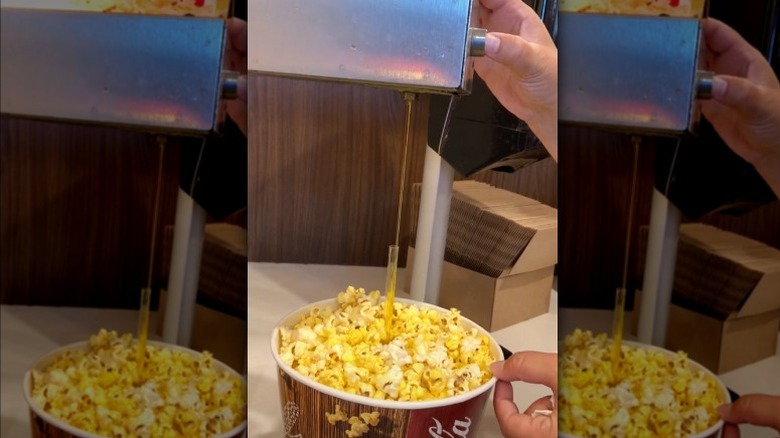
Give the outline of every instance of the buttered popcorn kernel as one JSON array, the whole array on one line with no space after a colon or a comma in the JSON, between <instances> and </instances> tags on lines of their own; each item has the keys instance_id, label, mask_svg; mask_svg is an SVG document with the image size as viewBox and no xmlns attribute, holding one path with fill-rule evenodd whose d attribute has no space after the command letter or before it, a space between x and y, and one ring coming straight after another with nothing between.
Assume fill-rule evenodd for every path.
<instances>
[{"instance_id":1,"label":"buttered popcorn kernel","mask_svg":"<svg viewBox=\"0 0 780 438\"><path fill-rule=\"evenodd\" d=\"M244 421L246 407L244 383L226 370L218 370L209 352L196 356L180 351L148 345L144 379L139 383L135 344L130 333L119 337L116 332L103 330L90 338L87 350L66 351L43 370L32 370L31 396L34 403L50 414L80 429L97 434L114 437L208 437L229 431Z\"/></svg>"},{"instance_id":2,"label":"buttered popcorn kernel","mask_svg":"<svg viewBox=\"0 0 780 438\"><path fill-rule=\"evenodd\" d=\"M280 328L280 357L285 363L304 375L330 387L350 393L380 399L404 401L418 401L445 398L469 391L487 382L492 377L487 366L496 359L490 354L488 337L473 329L463 328L459 311L452 309L444 314L434 309L394 302L394 320L389 342L385 342L384 301L377 290L367 294L365 290L349 287L337 296L338 308L314 308L294 326Z\"/></svg>"},{"instance_id":3,"label":"buttered popcorn kernel","mask_svg":"<svg viewBox=\"0 0 780 438\"><path fill-rule=\"evenodd\" d=\"M682 351L673 356L660 352L627 345L622 346L622 366L619 384L611 384L611 342L604 333L594 337L591 332L578 330L565 338L565 352L560 361L559 418L560 430L582 437L642 437L673 436L682 437L702 432L715 424L719 420L715 408L726 401L720 399L717 381L702 371L694 371L689 368L687 357Z\"/></svg>"}]
</instances>

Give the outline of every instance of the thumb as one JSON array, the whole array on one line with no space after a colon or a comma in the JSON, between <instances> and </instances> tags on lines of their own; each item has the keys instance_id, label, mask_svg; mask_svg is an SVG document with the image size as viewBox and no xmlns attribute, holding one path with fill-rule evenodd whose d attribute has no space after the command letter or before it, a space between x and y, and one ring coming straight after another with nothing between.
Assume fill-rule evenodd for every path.
<instances>
[{"instance_id":1,"label":"thumb","mask_svg":"<svg viewBox=\"0 0 780 438\"><path fill-rule=\"evenodd\" d=\"M509 359L492 363L489 367L494 376L500 380L511 382L519 380L529 383L545 385L553 390L554 394L557 394L558 367L557 360L557 354L532 351L523 351L512 354Z\"/></svg>"},{"instance_id":2,"label":"thumb","mask_svg":"<svg viewBox=\"0 0 780 438\"><path fill-rule=\"evenodd\" d=\"M718 413L725 422L730 423L739 424L746 423L759 426L766 426L780 432L780 396L775 396L760 394L749 394L741 397L733 403L720 406L718 409Z\"/></svg>"},{"instance_id":3,"label":"thumb","mask_svg":"<svg viewBox=\"0 0 780 438\"><path fill-rule=\"evenodd\" d=\"M496 32L489 32L486 36L485 51L487 57L515 72L520 78L526 78L538 75L544 65L540 60L539 47L533 43L526 40L520 36Z\"/></svg>"},{"instance_id":4,"label":"thumb","mask_svg":"<svg viewBox=\"0 0 780 438\"><path fill-rule=\"evenodd\" d=\"M726 75L716 75L713 80L712 91L713 99L718 102L730 108L741 116L748 120L758 118L765 116L767 109L763 107L761 97L761 87L747 79L739 77Z\"/></svg>"}]
</instances>

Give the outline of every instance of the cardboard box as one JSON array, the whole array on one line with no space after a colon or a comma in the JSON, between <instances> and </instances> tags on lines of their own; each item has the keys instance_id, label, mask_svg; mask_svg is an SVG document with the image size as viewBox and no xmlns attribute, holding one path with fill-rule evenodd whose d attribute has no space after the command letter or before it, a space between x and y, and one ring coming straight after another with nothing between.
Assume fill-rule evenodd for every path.
<instances>
[{"instance_id":1,"label":"cardboard box","mask_svg":"<svg viewBox=\"0 0 780 438\"><path fill-rule=\"evenodd\" d=\"M666 339L666 348L686 351L690 357L718 374L723 373L774 355L780 320L780 251L757 241L707 225L695 223L682 225L681 229ZM637 292L634 315L638 315L641 301L641 292ZM636 334L638 321L636 317L632 328Z\"/></svg>"},{"instance_id":2,"label":"cardboard box","mask_svg":"<svg viewBox=\"0 0 780 438\"><path fill-rule=\"evenodd\" d=\"M553 281L554 265L536 270L515 274L493 277L445 261L443 266L441 286L438 305L445 308L457 308L465 316L489 331L495 331L548 312ZM409 246L404 290L409 291L414 257L414 248Z\"/></svg>"},{"instance_id":3,"label":"cardboard box","mask_svg":"<svg viewBox=\"0 0 780 438\"><path fill-rule=\"evenodd\" d=\"M554 273L554 266L549 266L538 270L496 278L491 277L445 262L439 304L445 308L456 308L461 309L462 314L492 332L532 318L548 312Z\"/></svg>"},{"instance_id":4,"label":"cardboard box","mask_svg":"<svg viewBox=\"0 0 780 438\"><path fill-rule=\"evenodd\" d=\"M548 312L555 265L557 261L557 210L526 197L479 182L471 181L459 181L454 183L438 306L458 308L462 314L490 331L494 331ZM410 288L415 248L410 247L407 256L405 290ZM419 185L413 189L412 202L414 218L419 207ZM412 226L412 242L416 233L416 227Z\"/></svg>"},{"instance_id":5,"label":"cardboard box","mask_svg":"<svg viewBox=\"0 0 780 438\"><path fill-rule=\"evenodd\" d=\"M557 210L527 197L480 182L466 180L454 182L444 259L458 265L495 277L508 274L515 274L539 269L557 264ZM415 242L417 231L416 222L420 199L420 184L414 184L412 190L410 211L412 216L411 241Z\"/></svg>"},{"instance_id":6,"label":"cardboard box","mask_svg":"<svg viewBox=\"0 0 780 438\"><path fill-rule=\"evenodd\" d=\"M777 338L780 327L780 309L740 318L722 319L710 316L675 304L670 305L665 348L675 351L681 350L686 352L690 357L717 374L721 374L753 363L776 354ZM637 334L637 316L641 307L641 291L636 291L634 318L632 329L633 334Z\"/></svg>"}]
</instances>

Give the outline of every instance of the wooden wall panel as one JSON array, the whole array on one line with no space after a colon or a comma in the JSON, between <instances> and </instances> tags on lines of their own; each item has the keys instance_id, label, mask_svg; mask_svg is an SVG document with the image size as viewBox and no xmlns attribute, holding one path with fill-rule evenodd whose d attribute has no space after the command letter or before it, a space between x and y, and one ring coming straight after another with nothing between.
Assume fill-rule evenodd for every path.
<instances>
[{"instance_id":1,"label":"wooden wall panel","mask_svg":"<svg viewBox=\"0 0 780 438\"><path fill-rule=\"evenodd\" d=\"M61 124L2 117L1 121L0 152L0 293L4 304L65 305L95 307L136 307L147 277L153 205L158 158L158 147L154 136L111 128ZM166 166L160 227L173 222L178 181L179 146L170 140L166 149Z\"/></svg>"},{"instance_id":2,"label":"wooden wall panel","mask_svg":"<svg viewBox=\"0 0 780 438\"><path fill-rule=\"evenodd\" d=\"M250 80L249 128L249 258L253 261L382 265L386 263L388 246L394 239L404 120L404 103L399 92L362 86L253 76ZM420 178L425 144L426 99L419 99L415 106L407 185ZM407 225L401 235L406 236Z\"/></svg>"},{"instance_id":3,"label":"wooden wall panel","mask_svg":"<svg viewBox=\"0 0 780 438\"><path fill-rule=\"evenodd\" d=\"M717 227L731 231L765 243L774 247L780 249L780 201L776 201L771 203L758 207L740 215L712 214L701 218L701 222L707 223Z\"/></svg>"},{"instance_id":4,"label":"wooden wall panel","mask_svg":"<svg viewBox=\"0 0 780 438\"><path fill-rule=\"evenodd\" d=\"M561 127L559 195L559 304L563 307L613 308L615 289L621 284L628 213L628 201L633 153L630 137L623 134L573 127ZM655 153L657 147L668 147L669 143L644 137L641 148L636 220L632 233L632 249L628 282L629 308L633 302L632 291L641 286L638 273L642 268L638 266L636 249L639 227L648 225L653 184ZM776 201L738 216L712 214L697 220L753 238L780 249L780 202ZM683 222L690 222L689 218L683 218Z\"/></svg>"},{"instance_id":5,"label":"wooden wall panel","mask_svg":"<svg viewBox=\"0 0 780 438\"><path fill-rule=\"evenodd\" d=\"M560 145L559 196L559 251L558 280L559 302L562 307L597 307L608 308L614 306L615 289L621 284L622 280L633 157L633 147L629 135L585 129L561 127L559 131ZM636 224L648 224L654 161L653 140L644 140L640 147L640 162L637 189ZM635 277L629 277L629 291L635 286ZM632 241L636 242L638 225L632 231ZM635 254L631 255L630 266L636 266Z\"/></svg>"},{"instance_id":6,"label":"wooden wall panel","mask_svg":"<svg viewBox=\"0 0 780 438\"><path fill-rule=\"evenodd\" d=\"M249 88L249 261L367 265L386 265L388 246L394 239L403 129L404 104L399 92L362 86L265 77L251 77ZM483 175L478 178L513 189L524 190L528 196L538 196L551 205L557 204L555 165L547 160L510 175ZM427 99L421 98L415 108L408 184L421 181L427 128ZM402 229L402 249L407 245L408 222ZM405 251L401 251L401 265L405 265ZM406 207L404 218L410 217Z\"/></svg>"}]
</instances>

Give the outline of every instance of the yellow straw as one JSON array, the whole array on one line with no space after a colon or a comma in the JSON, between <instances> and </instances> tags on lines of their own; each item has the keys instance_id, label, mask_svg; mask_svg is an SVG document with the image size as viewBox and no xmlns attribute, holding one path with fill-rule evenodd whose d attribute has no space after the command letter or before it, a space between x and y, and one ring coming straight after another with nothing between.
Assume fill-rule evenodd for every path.
<instances>
[{"instance_id":1,"label":"yellow straw","mask_svg":"<svg viewBox=\"0 0 780 438\"><path fill-rule=\"evenodd\" d=\"M152 286L154 259L157 229L160 209L161 191L164 163L165 137L159 135L158 140L159 150L158 169L152 227L152 233L151 237L149 266L147 280L147 287L142 288L141 295L140 311L138 327L138 340L136 348L136 360L138 368L138 381L144 381L144 371L146 356L146 347L147 343Z\"/></svg>"},{"instance_id":2,"label":"yellow straw","mask_svg":"<svg viewBox=\"0 0 780 438\"><path fill-rule=\"evenodd\" d=\"M621 348L623 336L626 292L628 268L630 252L630 246L634 216L636 184L638 170L639 150L639 146L641 142L641 137L635 136L632 139L634 150L634 156L629 208L629 213L623 271L622 286L616 290L615 311L613 318L613 339L611 353L611 357L612 377L613 383L617 384L621 378L620 368Z\"/></svg>"},{"instance_id":3,"label":"yellow straw","mask_svg":"<svg viewBox=\"0 0 780 438\"><path fill-rule=\"evenodd\" d=\"M389 247L388 263L385 287L386 299L384 312L385 314L385 340L389 342L392 338L392 331L394 314L393 310L397 280L397 268L399 248L400 232L402 220L408 152L411 132L412 108L415 97L414 93L404 93L404 99L406 103L404 144L402 160L396 224L395 243Z\"/></svg>"}]
</instances>

